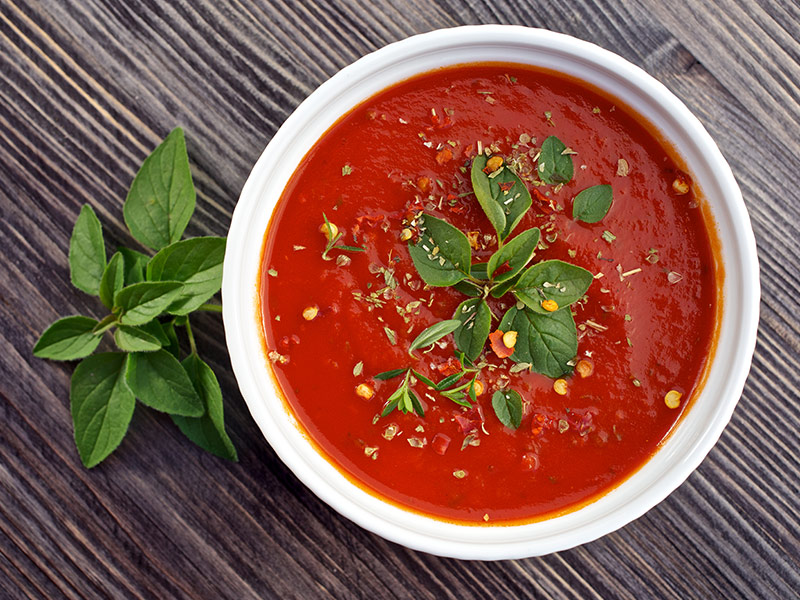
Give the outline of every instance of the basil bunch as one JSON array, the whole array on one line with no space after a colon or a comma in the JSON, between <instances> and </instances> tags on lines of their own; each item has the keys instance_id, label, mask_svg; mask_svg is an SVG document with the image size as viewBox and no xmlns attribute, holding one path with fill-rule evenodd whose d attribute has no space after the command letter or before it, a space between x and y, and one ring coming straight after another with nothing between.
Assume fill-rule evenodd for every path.
<instances>
[{"instance_id":1,"label":"basil bunch","mask_svg":"<svg viewBox=\"0 0 800 600\"><path fill-rule=\"evenodd\" d=\"M220 290L226 238L208 237L181 239L195 208L196 194L190 171L183 131L176 127L145 160L132 183L123 208L124 221L135 240L156 252L152 257L132 249L121 247L107 260L101 224L91 206L83 205L70 239L69 258L71 281L76 288L98 297L110 313L101 320L85 316L69 316L55 321L38 339L32 353L39 358L68 361L82 359L71 376L70 402L76 445L83 464L90 468L104 460L120 443L126 433L138 400L149 407L169 414L181 431L196 444L217 456L237 461L236 451L225 430L221 389L213 371L198 355L189 317L195 311L221 312L221 305L207 302ZM113 330L113 340L119 351L94 354L105 332ZM185 328L191 352L182 361L176 329Z\"/></svg>"}]
</instances>

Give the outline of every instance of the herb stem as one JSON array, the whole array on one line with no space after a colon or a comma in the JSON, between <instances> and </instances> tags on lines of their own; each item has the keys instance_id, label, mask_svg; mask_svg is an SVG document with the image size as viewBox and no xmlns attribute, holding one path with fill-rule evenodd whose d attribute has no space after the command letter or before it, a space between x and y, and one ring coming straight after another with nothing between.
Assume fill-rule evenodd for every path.
<instances>
[{"instance_id":1,"label":"herb stem","mask_svg":"<svg viewBox=\"0 0 800 600\"><path fill-rule=\"evenodd\" d=\"M186 316L185 326L190 347L191 354L197 356L197 350L195 340L188 316Z\"/></svg>"},{"instance_id":2,"label":"herb stem","mask_svg":"<svg viewBox=\"0 0 800 600\"><path fill-rule=\"evenodd\" d=\"M117 324L117 318L114 314L110 314L101 321L98 324L92 332L95 335L101 335L108 330Z\"/></svg>"},{"instance_id":3,"label":"herb stem","mask_svg":"<svg viewBox=\"0 0 800 600\"><path fill-rule=\"evenodd\" d=\"M209 312L222 313L222 305L220 304L208 303L204 303L197 308L196 311L205 311Z\"/></svg>"}]
</instances>

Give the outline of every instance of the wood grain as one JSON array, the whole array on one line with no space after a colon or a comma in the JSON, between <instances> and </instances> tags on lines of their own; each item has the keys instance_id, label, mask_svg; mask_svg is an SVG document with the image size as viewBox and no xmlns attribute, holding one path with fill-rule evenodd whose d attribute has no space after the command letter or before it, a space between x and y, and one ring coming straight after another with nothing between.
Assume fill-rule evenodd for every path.
<instances>
[{"instance_id":1,"label":"wood grain","mask_svg":"<svg viewBox=\"0 0 800 600\"><path fill-rule=\"evenodd\" d=\"M3 350L0 367L0 596L12 598L672 598L791 598L800 591L800 378L796 369L800 345L800 193L796 184L800 165L800 10L795 2L576 1L571 3L441 0L298 2L107 0L0 0L0 283ZM717 446L690 479L659 506L620 531L578 548L540 558L494 563L449 560L412 551L372 535L339 516L309 492L276 457L249 416L230 371L220 318L205 314L196 325L199 347L221 379L230 431L242 461L230 465L192 447L163 415L139 408L123 445L104 463L90 472L82 468L74 448L67 399L70 367L33 359L30 349L41 330L58 316L75 313L98 314L96 301L70 288L66 255L71 226L83 202L92 204L102 220L108 245L129 244L120 210L129 183L144 156L175 124L185 126L199 205L188 234L225 235L237 195L261 150L293 108L322 81L353 60L389 42L435 28L492 22L544 27L590 40L631 60L661 80L697 114L731 164L750 211L761 261L762 317L754 364L739 407Z\"/></svg>"}]
</instances>

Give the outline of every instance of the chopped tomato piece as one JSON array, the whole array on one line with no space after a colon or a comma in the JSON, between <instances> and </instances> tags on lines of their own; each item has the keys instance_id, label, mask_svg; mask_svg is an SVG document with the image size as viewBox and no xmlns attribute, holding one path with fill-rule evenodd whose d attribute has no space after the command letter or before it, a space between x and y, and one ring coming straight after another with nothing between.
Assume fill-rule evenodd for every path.
<instances>
[{"instance_id":1,"label":"chopped tomato piece","mask_svg":"<svg viewBox=\"0 0 800 600\"><path fill-rule=\"evenodd\" d=\"M437 163L440 165L442 165L449 161L453 159L453 155L451 150L449 148L445 148L437 153L435 158Z\"/></svg>"},{"instance_id":2,"label":"chopped tomato piece","mask_svg":"<svg viewBox=\"0 0 800 600\"><path fill-rule=\"evenodd\" d=\"M431 446L434 451L435 452L440 455L444 455L448 448L451 441L450 437L446 435L441 433L437 433L432 440Z\"/></svg>"}]
</instances>

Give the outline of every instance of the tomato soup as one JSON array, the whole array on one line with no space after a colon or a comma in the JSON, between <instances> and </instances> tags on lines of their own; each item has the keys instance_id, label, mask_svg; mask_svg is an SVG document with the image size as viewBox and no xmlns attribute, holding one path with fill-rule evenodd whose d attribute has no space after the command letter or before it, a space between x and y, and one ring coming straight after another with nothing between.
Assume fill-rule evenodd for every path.
<instances>
[{"instance_id":1,"label":"tomato soup","mask_svg":"<svg viewBox=\"0 0 800 600\"><path fill-rule=\"evenodd\" d=\"M446 68L412 78L379 93L345 115L313 146L289 181L266 232L260 293L266 350L286 402L309 437L340 471L367 491L407 509L453 522L491 524L536 520L578 508L621 483L653 455L697 393L714 343L719 302L719 272L700 195L680 160L634 112L574 79L522 65L475 64ZM487 164L476 175L505 167L527 190L532 202L504 243L536 227L540 235L527 269L543 261L575 266L590 273L588 289L566 307L544 301L562 284L543 282L531 309L514 290L495 298L483 266L499 248L502 234L476 197L473 166L478 158ZM420 259L436 267L439 248L424 244L439 219L460 230L455 243L468 242L473 270L462 264L458 285L428 284L409 246L425 247ZM457 353L456 332L445 334L409 353L409 346L427 327L451 320L469 296L487 307L490 338L472 350L473 361ZM501 319L514 309L548 318L548 310L571 326L578 346L553 346L547 330L501 331ZM578 218L577 194L594 186L614 199L598 216ZM556 162L571 160L569 177L547 176L546 155ZM568 358L552 373L538 362L559 358ZM453 376L449 395L433 385ZM531 362L521 361L523 343L530 343ZM551 136L564 143L552 152ZM413 406L398 391L404 385ZM497 273L514 267L510 260Z\"/></svg>"}]
</instances>

